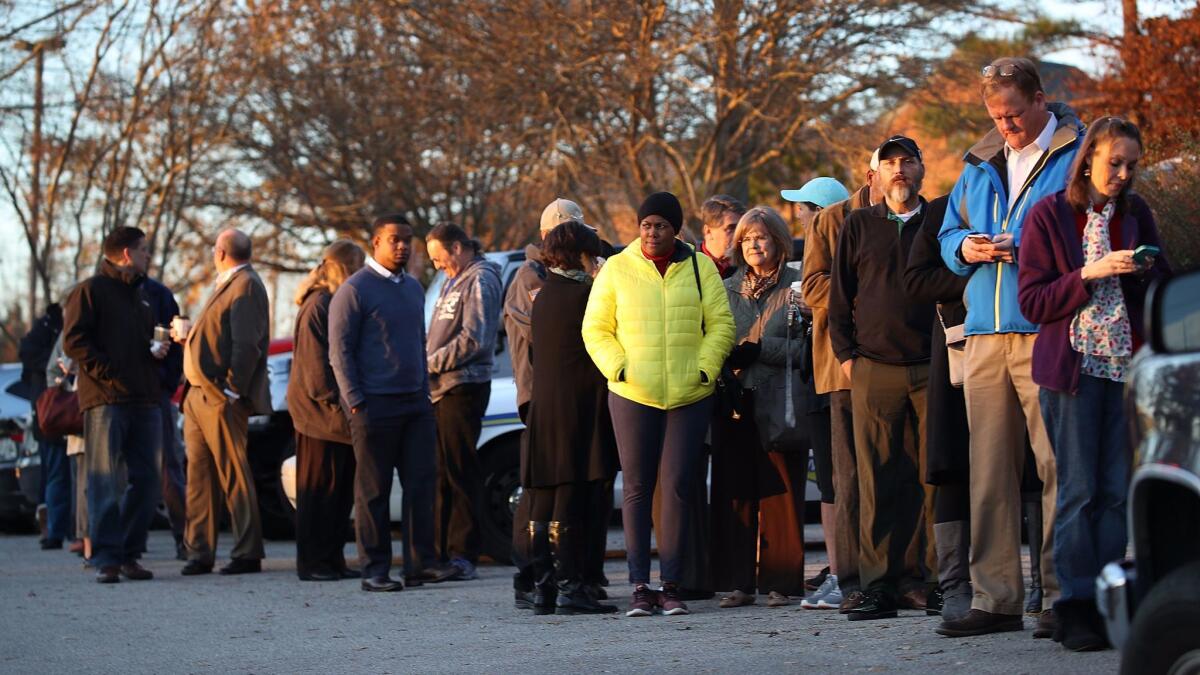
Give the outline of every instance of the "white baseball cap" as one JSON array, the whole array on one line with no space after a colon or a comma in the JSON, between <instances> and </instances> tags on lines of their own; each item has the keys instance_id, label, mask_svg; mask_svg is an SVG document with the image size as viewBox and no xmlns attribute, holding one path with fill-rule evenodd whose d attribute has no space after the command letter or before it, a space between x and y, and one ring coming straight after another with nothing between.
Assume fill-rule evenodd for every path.
<instances>
[{"instance_id":1,"label":"white baseball cap","mask_svg":"<svg viewBox=\"0 0 1200 675\"><path fill-rule=\"evenodd\" d=\"M564 222L575 221L585 225L594 230L595 228L586 224L582 210L578 204L567 199L557 198L546 206L541 215L540 222L540 231L546 231L551 230Z\"/></svg>"}]
</instances>

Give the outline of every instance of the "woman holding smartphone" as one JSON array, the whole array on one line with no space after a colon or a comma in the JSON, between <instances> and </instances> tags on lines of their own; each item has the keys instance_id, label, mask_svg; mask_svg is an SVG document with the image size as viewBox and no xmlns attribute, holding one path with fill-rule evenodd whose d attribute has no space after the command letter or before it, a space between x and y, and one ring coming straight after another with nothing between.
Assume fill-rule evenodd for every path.
<instances>
[{"instance_id":1,"label":"woman holding smartphone","mask_svg":"<svg viewBox=\"0 0 1200 675\"><path fill-rule=\"evenodd\" d=\"M1054 608L1061 624L1057 636L1066 648L1077 652L1107 647L1096 604L1094 580L1104 563L1123 556L1127 542L1125 499L1132 465L1122 398L1127 368L1142 339L1143 300L1150 281L1170 274L1166 260L1159 254L1159 234L1149 206L1131 191L1135 170L1144 149L1137 126L1118 117L1104 117L1092 124L1070 169L1066 189L1035 204L1023 229L1019 254L1019 306L1025 317L1041 326L1032 354L1032 379L1039 385L1042 414L1054 448L1058 477L1057 512L1054 528L1054 562L1062 593Z\"/></svg>"}]
</instances>

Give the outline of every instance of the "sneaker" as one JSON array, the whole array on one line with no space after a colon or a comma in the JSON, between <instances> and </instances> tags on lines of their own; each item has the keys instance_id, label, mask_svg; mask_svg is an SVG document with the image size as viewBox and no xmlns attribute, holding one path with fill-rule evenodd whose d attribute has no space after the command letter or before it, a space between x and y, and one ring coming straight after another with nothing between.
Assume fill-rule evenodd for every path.
<instances>
[{"instance_id":1,"label":"sneaker","mask_svg":"<svg viewBox=\"0 0 1200 675\"><path fill-rule=\"evenodd\" d=\"M476 567L473 563L461 558L455 558L450 561L450 565L458 569L457 574L449 579L456 581L465 581L478 579Z\"/></svg>"},{"instance_id":2,"label":"sneaker","mask_svg":"<svg viewBox=\"0 0 1200 675\"><path fill-rule=\"evenodd\" d=\"M644 584L640 584L635 587L629 607L626 613L626 617L641 617L650 616L653 612L657 598L656 592L652 591Z\"/></svg>"},{"instance_id":3,"label":"sneaker","mask_svg":"<svg viewBox=\"0 0 1200 675\"><path fill-rule=\"evenodd\" d=\"M673 584L665 584L659 594L659 603L663 614L668 616L685 615L690 613L685 603L680 599L678 587Z\"/></svg>"},{"instance_id":4,"label":"sneaker","mask_svg":"<svg viewBox=\"0 0 1200 675\"><path fill-rule=\"evenodd\" d=\"M805 590L812 592L817 591L822 585L831 573L831 569L827 566L821 570L818 574L811 578L805 580L804 584Z\"/></svg>"},{"instance_id":5,"label":"sneaker","mask_svg":"<svg viewBox=\"0 0 1200 675\"><path fill-rule=\"evenodd\" d=\"M838 609L842 603L843 597L842 592L839 586L837 575L829 574L819 588L801 601L801 607L805 609Z\"/></svg>"}]
</instances>

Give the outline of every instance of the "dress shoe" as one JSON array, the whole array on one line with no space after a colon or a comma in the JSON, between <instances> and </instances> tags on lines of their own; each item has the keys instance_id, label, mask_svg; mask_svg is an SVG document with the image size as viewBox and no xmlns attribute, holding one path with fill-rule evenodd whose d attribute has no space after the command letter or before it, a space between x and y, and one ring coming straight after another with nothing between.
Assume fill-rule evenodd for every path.
<instances>
[{"instance_id":1,"label":"dress shoe","mask_svg":"<svg viewBox=\"0 0 1200 675\"><path fill-rule=\"evenodd\" d=\"M302 572L298 572L298 578L302 581L312 581L316 582L323 581L338 581L343 578L338 572L330 570L323 570L320 569Z\"/></svg>"},{"instance_id":2,"label":"dress shoe","mask_svg":"<svg viewBox=\"0 0 1200 675\"><path fill-rule=\"evenodd\" d=\"M336 572L340 579L359 579L363 576L360 571L344 566L337 568Z\"/></svg>"},{"instance_id":3,"label":"dress shoe","mask_svg":"<svg viewBox=\"0 0 1200 675\"><path fill-rule=\"evenodd\" d=\"M596 601L608 599L608 595L602 584L585 582L584 587L585 591Z\"/></svg>"},{"instance_id":4,"label":"dress shoe","mask_svg":"<svg viewBox=\"0 0 1200 675\"><path fill-rule=\"evenodd\" d=\"M403 581L407 588L416 588L422 586L427 582L418 576L405 575Z\"/></svg>"},{"instance_id":5,"label":"dress shoe","mask_svg":"<svg viewBox=\"0 0 1200 675\"><path fill-rule=\"evenodd\" d=\"M120 574L130 580L148 580L153 579L153 573L143 567L135 560L127 562L120 566Z\"/></svg>"},{"instance_id":6,"label":"dress shoe","mask_svg":"<svg viewBox=\"0 0 1200 675\"><path fill-rule=\"evenodd\" d=\"M101 566L96 574L96 582L104 584L111 584L120 582L120 566Z\"/></svg>"},{"instance_id":7,"label":"dress shoe","mask_svg":"<svg viewBox=\"0 0 1200 675\"><path fill-rule=\"evenodd\" d=\"M853 590L846 594L838 607L839 613L846 614L861 605L865 599L865 594L860 590Z\"/></svg>"},{"instance_id":8,"label":"dress shoe","mask_svg":"<svg viewBox=\"0 0 1200 675\"><path fill-rule=\"evenodd\" d=\"M943 603L943 592L940 587L936 586L928 591L926 595L926 604L925 611L927 616L936 616L941 614Z\"/></svg>"},{"instance_id":9,"label":"dress shoe","mask_svg":"<svg viewBox=\"0 0 1200 675\"><path fill-rule=\"evenodd\" d=\"M261 572L261 560L257 559L235 558L228 564L219 569L220 575L232 575L252 573L257 573Z\"/></svg>"},{"instance_id":10,"label":"dress shoe","mask_svg":"<svg viewBox=\"0 0 1200 675\"><path fill-rule=\"evenodd\" d=\"M921 587L912 587L902 593L898 599L898 603L899 609L926 610L927 606L927 591Z\"/></svg>"},{"instance_id":11,"label":"dress shoe","mask_svg":"<svg viewBox=\"0 0 1200 675\"><path fill-rule=\"evenodd\" d=\"M965 637L993 633L1019 631L1023 630L1023 621L1021 615L1011 615L997 614L977 609L972 609L964 618L954 621L945 621L935 630L939 634L950 637Z\"/></svg>"},{"instance_id":12,"label":"dress shoe","mask_svg":"<svg viewBox=\"0 0 1200 675\"><path fill-rule=\"evenodd\" d=\"M213 566L210 562L209 564L203 563L197 560L189 560L181 570L181 574L185 576L190 576L208 574L213 571Z\"/></svg>"},{"instance_id":13,"label":"dress shoe","mask_svg":"<svg viewBox=\"0 0 1200 675\"><path fill-rule=\"evenodd\" d=\"M1058 631L1060 622L1054 608L1042 611L1038 618L1038 622L1032 634L1033 638L1038 639L1053 638L1057 641L1061 641L1061 634L1056 639L1055 635Z\"/></svg>"},{"instance_id":14,"label":"dress shoe","mask_svg":"<svg viewBox=\"0 0 1200 675\"><path fill-rule=\"evenodd\" d=\"M187 549L185 544L181 542L176 542L176 550L175 559L181 561L187 561Z\"/></svg>"},{"instance_id":15,"label":"dress shoe","mask_svg":"<svg viewBox=\"0 0 1200 675\"><path fill-rule=\"evenodd\" d=\"M385 576L379 577L363 578L361 582L361 587L363 591L372 592L398 592L404 590L404 585L401 581Z\"/></svg>"},{"instance_id":16,"label":"dress shoe","mask_svg":"<svg viewBox=\"0 0 1200 675\"><path fill-rule=\"evenodd\" d=\"M770 591L768 597L766 605L770 608L774 608L783 607L791 605L791 601L790 597L777 591Z\"/></svg>"},{"instance_id":17,"label":"dress shoe","mask_svg":"<svg viewBox=\"0 0 1200 675\"><path fill-rule=\"evenodd\" d=\"M719 607L724 608L733 608L753 605L756 601L756 595L736 589L728 595L720 599L719 603Z\"/></svg>"},{"instance_id":18,"label":"dress shoe","mask_svg":"<svg viewBox=\"0 0 1200 675\"><path fill-rule=\"evenodd\" d=\"M453 579L459 575L462 571L456 566L448 562L430 566L422 570L415 575L416 579L432 583L439 583Z\"/></svg>"},{"instance_id":19,"label":"dress shoe","mask_svg":"<svg viewBox=\"0 0 1200 675\"><path fill-rule=\"evenodd\" d=\"M524 610L530 610L534 609L534 592L531 590L525 590L514 587L514 608Z\"/></svg>"},{"instance_id":20,"label":"dress shoe","mask_svg":"<svg viewBox=\"0 0 1200 675\"><path fill-rule=\"evenodd\" d=\"M847 612L848 619L851 621L872 620L898 617L897 604L891 595L880 590L864 592L864 598L861 604Z\"/></svg>"},{"instance_id":21,"label":"dress shoe","mask_svg":"<svg viewBox=\"0 0 1200 675\"><path fill-rule=\"evenodd\" d=\"M1065 649L1077 652L1102 650L1108 648L1108 642L1102 633L1097 632L1093 622L1092 612L1096 612L1094 602L1087 600L1074 600L1056 603L1061 633L1061 644Z\"/></svg>"}]
</instances>

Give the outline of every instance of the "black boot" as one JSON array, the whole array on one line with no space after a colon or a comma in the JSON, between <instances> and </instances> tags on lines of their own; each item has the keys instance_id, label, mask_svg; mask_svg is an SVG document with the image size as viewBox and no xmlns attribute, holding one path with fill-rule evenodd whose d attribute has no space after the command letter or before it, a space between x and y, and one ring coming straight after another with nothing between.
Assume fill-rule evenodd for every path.
<instances>
[{"instance_id":1,"label":"black boot","mask_svg":"<svg viewBox=\"0 0 1200 675\"><path fill-rule=\"evenodd\" d=\"M531 561L531 549L529 519L529 512L530 492L522 491L514 518L512 538L512 562L517 567L517 571L513 576L514 604L517 609L533 609L534 576Z\"/></svg>"},{"instance_id":2,"label":"black boot","mask_svg":"<svg viewBox=\"0 0 1200 675\"><path fill-rule=\"evenodd\" d=\"M1106 639L1102 632L1097 632L1094 622L1095 604L1092 600L1057 601L1055 608L1061 627L1063 647L1071 651L1093 651L1105 649L1109 646Z\"/></svg>"},{"instance_id":3,"label":"black boot","mask_svg":"<svg viewBox=\"0 0 1200 675\"><path fill-rule=\"evenodd\" d=\"M558 592L556 614L592 614L611 613L617 611L616 606L599 604L587 590L582 582L582 573L580 561L585 543L578 537L583 534L578 526L552 521L549 525L549 538L554 564Z\"/></svg>"},{"instance_id":4,"label":"black boot","mask_svg":"<svg viewBox=\"0 0 1200 675\"><path fill-rule=\"evenodd\" d=\"M1025 609L1026 614L1038 614L1042 613L1043 595L1041 561L1043 537L1043 522L1040 492L1035 499L1023 500L1022 504L1025 517L1027 539L1029 544L1030 558L1030 586Z\"/></svg>"},{"instance_id":5,"label":"black boot","mask_svg":"<svg viewBox=\"0 0 1200 675\"><path fill-rule=\"evenodd\" d=\"M529 526L531 560L533 572L533 608L536 615L554 614L557 593L557 589L555 585L549 538L549 523L542 521L529 521Z\"/></svg>"}]
</instances>

